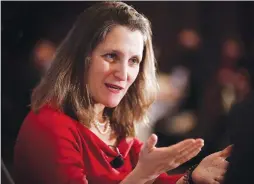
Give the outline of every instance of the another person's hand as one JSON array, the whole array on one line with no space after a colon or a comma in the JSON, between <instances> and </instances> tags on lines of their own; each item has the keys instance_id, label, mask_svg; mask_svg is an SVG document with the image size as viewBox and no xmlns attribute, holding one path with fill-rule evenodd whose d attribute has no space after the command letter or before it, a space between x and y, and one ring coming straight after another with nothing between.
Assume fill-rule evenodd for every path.
<instances>
[{"instance_id":1,"label":"another person's hand","mask_svg":"<svg viewBox=\"0 0 254 184\"><path fill-rule=\"evenodd\" d=\"M225 173L226 173L228 165L228 161L226 161L226 158L229 157L232 149L232 146L228 146L223 150L212 154L204 158L192 173L192 179L195 184L220 184L223 182Z\"/></svg>"},{"instance_id":2,"label":"another person's hand","mask_svg":"<svg viewBox=\"0 0 254 184\"><path fill-rule=\"evenodd\" d=\"M203 147L204 143L202 139L187 139L169 147L157 148L155 146L157 142L157 136L153 134L149 138L146 143L143 147L140 153L139 160L134 170L137 171L138 175L142 178L146 180L151 180L157 178L161 174L165 172L173 169L179 166L194 157L200 152L202 147Z\"/></svg>"}]
</instances>

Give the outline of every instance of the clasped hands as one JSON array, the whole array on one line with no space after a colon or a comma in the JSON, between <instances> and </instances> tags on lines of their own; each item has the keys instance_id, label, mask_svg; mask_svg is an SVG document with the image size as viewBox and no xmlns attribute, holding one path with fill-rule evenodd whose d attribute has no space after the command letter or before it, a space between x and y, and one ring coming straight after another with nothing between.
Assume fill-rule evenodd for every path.
<instances>
[{"instance_id":1,"label":"clasped hands","mask_svg":"<svg viewBox=\"0 0 254 184\"><path fill-rule=\"evenodd\" d=\"M152 134L144 145L141 151L139 156L139 160L135 169L139 176L147 181L150 181L155 179L161 174L177 167L191 159L197 155L201 150L204 145L204 141L201 139L187 139L180 142L174 145L168 147L156 148L155 146L157 142L157 136L154 134ZM224 175L226 171L228 164L226 159L230 154L232 147L233 146L229 146L221 151L212 154L204 158L195 169L192 174L192 178L195 184L219 184L223 182ZM184 183L182 178L176 183Z\"/></svg>"}]
</instances>

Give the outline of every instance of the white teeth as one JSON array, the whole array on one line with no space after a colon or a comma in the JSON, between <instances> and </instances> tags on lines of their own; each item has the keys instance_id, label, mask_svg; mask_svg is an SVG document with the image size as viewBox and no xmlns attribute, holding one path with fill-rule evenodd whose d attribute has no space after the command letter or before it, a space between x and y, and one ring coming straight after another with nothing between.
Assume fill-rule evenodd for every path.
<instances>
[{"instance_id":1,"label":"white teeth","mask_svg":"<svg viewBox=\"0 0 254 184\"><path fill-rule=\"evenodd\" d=\"M120 90L121 89L109 86L109 88L116 90Z\"/></svg>"},{"instance_id":2,"label":"white teeth","mask_svg":"<svg viewBox=\"0 0 254 184\"><path fill-rule=\"evenodd\" d=\"M122 90L118 87L110 85L105 85L108 87L112 89Z\"/></svg>"}]
</instances>

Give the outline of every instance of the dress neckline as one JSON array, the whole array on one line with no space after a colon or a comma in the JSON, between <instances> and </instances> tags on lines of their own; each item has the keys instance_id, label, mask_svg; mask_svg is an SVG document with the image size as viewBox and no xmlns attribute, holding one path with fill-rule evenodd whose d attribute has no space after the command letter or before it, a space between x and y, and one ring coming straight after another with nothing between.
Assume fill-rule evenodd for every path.
<instances>
[{"instance_id":1,"label":"dress neckline","mask_svg":"<svg viewBox=\"0 0 254 184\"><path fill-rule=\"evenodd\" d=\"M79 128L81 124L81 129L85 130L86 132L94 143L98 143L96 144L105 152L113 156L117 156L118 155L117 151L110 148L110 145L108 145L100 138L93 132L88 128L80 123L76 121L79 126ZM117 141L117 145L115 145L119 150L123 157L125 157L128 153L133 143L133 139L127 141L126 138L123 138Z\"/></svg>"},{"instance_id":2,"label":"dress neckline","mask_svg":"<svg viewBox=\"0 0 254 184\"><path fill-rule=\"evenodd\" d=\"M51 106L47 105L46 105L43 107L49 110L57 112L57 113L63 117L67 118L73 122L84 137L85 138L92 144L96 145L97 148L100 149L108 155L113 157L118 156L118 154L116 150L111 149L109 145L108 145L102 140L93 132L87 127L82 124L78 121L71 117L67 115L63 112ZM117 141L117 145L116 146L119 150L123 157L126 157L128 154L133 144L134 140L134 138L121 138L121 139Z\"/></svg>"}]
</instances>

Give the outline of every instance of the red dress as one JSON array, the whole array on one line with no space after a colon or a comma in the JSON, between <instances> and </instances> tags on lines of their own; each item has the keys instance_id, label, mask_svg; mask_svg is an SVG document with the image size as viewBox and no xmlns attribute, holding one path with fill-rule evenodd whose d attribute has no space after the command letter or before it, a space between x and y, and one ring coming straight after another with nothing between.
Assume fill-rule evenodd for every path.
<instances>
[{"instance_id":1,"label":"red dress","mask_svg":"<svg viewBox=\"0 0 254 184\"><path fill-rule=\"evenodd\" d=\"M135 138L130 141L124 139L120 140L118 147L120 152L124 158L124 165L117 169L112 168L109 162L117 156L117 153L110 148L90 130L68 116L52 108L44 106L37 115L31 111L25 119L19 133L15 147L14 160L15 176L16 184L88 184L116 184L123 180L123 178L131 172L135 166L137 162L142 143ZM169 176L166 174L162 174L157 178L155 183L163 183L172 184L176 182L182 175Z\"/></svg>"}]
</instances>

